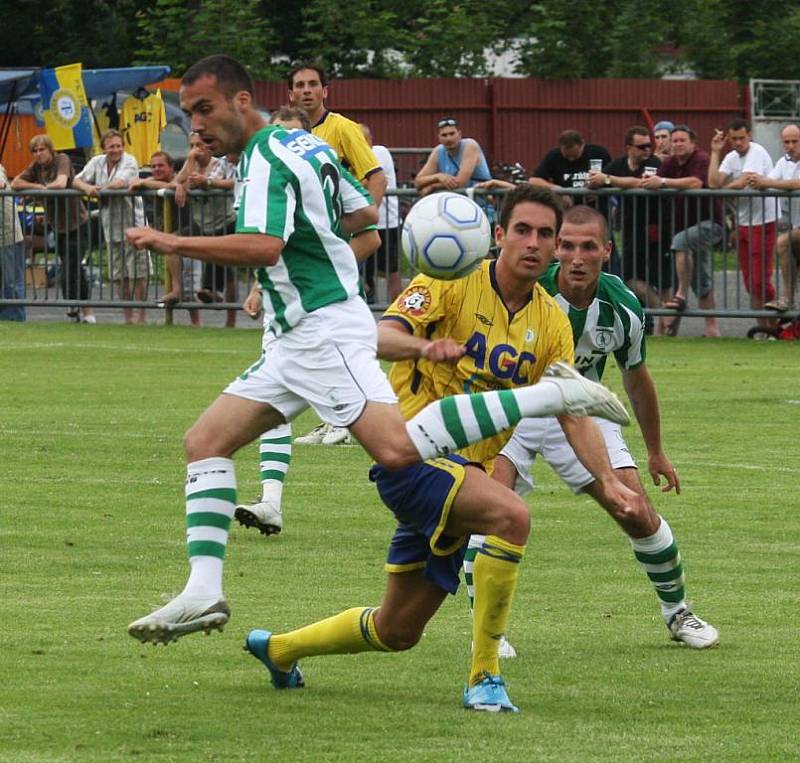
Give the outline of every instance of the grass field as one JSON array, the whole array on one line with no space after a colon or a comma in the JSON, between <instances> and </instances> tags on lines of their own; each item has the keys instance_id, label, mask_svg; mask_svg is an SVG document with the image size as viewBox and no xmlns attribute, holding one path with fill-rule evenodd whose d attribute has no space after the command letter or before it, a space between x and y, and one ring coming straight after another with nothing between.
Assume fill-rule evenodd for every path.
<instances>
[{"instance_id":1,"label":"grass field","mask_svg":"<svg viewBox=\"0 0 800 763\"><path fill-rule=\"evenodd\" d=\"M276 693L257 662L240 650L244 635L254 626L282 630L353 606L379 603L383 585L382 563L393 523L366 477L368 458L358 447L297 446L285 495L286 531L270 540L236 526L228 545L226 593L234 614L224 633L189 637L166 648L143 647L126 635L126 624L181 588L186 577L181 434L230 378L252 361L260 348L257 332L148 327L0 324L0 457L3 603L0 636L0 761L254 761L271 760L780 761L799 758L800 662L798 647L800 560L797 447L800 418L799 345L728 340L655 340L649 346L649 363L661 391L666 446L684 481L682 496L652 494L656 505L670 520L684 556L689 592L699 614L720 627L721 648L697 653L670 642L653 595L622 534L588 499L574 497L539 464L535 473L540 486L532 499L533 531L512 616L511 637L521 656L505 665L511 696L523 711L517 716L470 714L459 706L468 663L469 624L463 595L447 601L417 648L402 655L371 654L306 660L306 690ZM258 492L255 445L237 455L240 495L248 499ZM637 431L628 440L639 458L644 451ZM296 423L299 434L314 423L308 413ZM621 389L614 367L607 372L609 386Z\"/></svg>"}]
</instances>

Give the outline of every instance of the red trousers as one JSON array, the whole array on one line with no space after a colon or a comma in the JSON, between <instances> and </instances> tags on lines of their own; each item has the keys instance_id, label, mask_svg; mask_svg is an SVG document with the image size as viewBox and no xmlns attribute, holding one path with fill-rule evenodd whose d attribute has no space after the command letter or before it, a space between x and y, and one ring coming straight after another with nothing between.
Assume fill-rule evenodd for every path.
<instances>
[{"instance_id":1,"label":"red trousers","mask_svg":"<svg viewBox=\"0 0 800 763\"><path fill-rule=\"evenodd\" d=\"M739 265L747 291L752 295L760 299L762 303L774 300L776 295L773 284L774 262L774 252L776 240L776 222L753 226L739 226L737 233L738 253Z\"/></svg>"}]
</instances>

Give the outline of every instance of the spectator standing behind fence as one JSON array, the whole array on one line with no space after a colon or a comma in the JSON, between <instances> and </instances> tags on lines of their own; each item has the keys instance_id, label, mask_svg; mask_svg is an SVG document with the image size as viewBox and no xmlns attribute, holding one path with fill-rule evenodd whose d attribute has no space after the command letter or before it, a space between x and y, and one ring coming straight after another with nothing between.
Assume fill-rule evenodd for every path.
<instances>
[{"instance_id":1,"label":"spectator standing behind fence","mask_svg":"<svg viewBox=\"0 0 800 763\"><path fill-rule=\"evenodd\" d=\"M674 255L677 284L674 295L662 306L681 313L686 308L689 289L695 291L700 309L711 310L715 308L713 281L713 247L722 240L722 205L719 199L705 198L699 199L675 197L672 209L672 228L675 232L671 242L671 249ZM640 187L651 189L689 190L708 187L709 155L696 146L696 133L686 125L678 125L671 131L671 155L662 162L656 176L641 178ZM720 337L716 316L705 317L705 337ZM676 336L681 322L679 313L665 325L664 333L669 336Z\"/></svg>"},{"instance_id":2,"label":"spectator standing behind fence","mask_svg":"<svg viewBox=\"0 0 800 763\"><path fill-rule=\"evenodd\" d=\"M125 230L133 222L135 226L145 225L144 209L141 197L116 195L100 198L100 214L104 237L108 248L110 261L110 277L117 285L119 296L124 301L135 300L143 304L146 300L148 284L151 273L151 260L148 250L138 251L125 240ZM73 186L90 196L99 197L102 190L125 190L131 182L138 178L139 168L135 158L124 151L123 139L120 132L112 129L105 132L101 138L101 144L104 154L93 157L74 179ZM123 306L125 324L134 323L134 308ZM138 307L136 322L142 324L146 323L145 307Z\"/></svg>"},{"instance_id":3,"label":"spectator standing behind fence","mask_svg":"<svg viewBox=\"0 0 800 763\"><path fill-rule=\"evenodd\" d=\"M191 133L190 138L190 149L183 167L175 178L176 192L176 201L179 207L185 207L188 190L209 191L232 191L235 181L236 162L225 157L216 158L212 156L207 146L197 133ZM204 197L192 196L189 202L191 221L189 225L190 235L203 235L212 236L227 235L233 231L236 219L231 195L214 193ZM201 287L197 293L198 299L207 304L224 300L220 293L224 291L224 299L229 302L235 302L237 298L236 287L236 276L234 268L208 263L203 263ZM228 309L225 326L232 329L236 324L236 310Z\"/></svg>"},{"instance_id":4,"label":"spectator standing behind fence","mask_svg":"<svg viewBox=\"0 0 800 763\"><path fill-rule=\"evenodd\" d=\"M561 189L585 188L590 169L602 170L611 160L611 156L605 147L598 145L585 143L583 136L578 131L570 129L562 132L558 139L558 146L547 152L529 179L529 183L557 191ZM586 203L586 198L576 200L573 196L561 196L562 202L566 209L576 203ZM602 212L607 216L608 207L607 198L600 203Z\"/></svg>"},{"instance_id":5,"label":"spectator standing behind fence","mask_svg":"<svg viewBox=\"0 0 800 763\"><path fill-rule=\"evenodd\" d=\"M416 190L423 196L433 192L474 187L477 183L489 180L491 175L485 156L479 144L473 138L464 138L457 121L451 117L444 117L437 122L439 146L433 149L425 163L414 179Z\"/></svg>"},{"instance_id":6,"label":"spectator standing behind fence","mask_svg":"<svg viewBox=\"0 0 800 763\"><path fill-rule=\"evenodd\" d=\"M775 301L775 290L772 282L774 269L773 252L776 244L778 207L776 197L757 197L737 200L737 248L740 269L753 309L763 309L765 302ZM711 153L708 177L709 186L713 188L748 189L750 178L756 175L769 175L773 168L773 162L765 148L752 140L750 126L745 120L736 118L728 125L727 140L734 148L720 161L720 157L726 141L726 135L720 130L716 131L711 143ZM757 323L761 326L770 326L770 319L758 318Z\"/></svg>"},{"instance_id":7,"label":"spectator standing behind fence","mask_svg":"<svg viewBox=\"0 0 800 763\"><path fill-rule=\"evenodd\" d=\"M0 196L0 299L24 299L24 238L13 194ZM0 306L0 320L13 321L22 321L26 319L25 307L21 305ZM11 191L5 169L0 163L0 191Z\"/></svg>"},{"instance_id":8,"label":"spectator standing behind fence","mask_svg":"<svg viewBox=\"0 0 800 763\"><path fill-rule=\"evenodd\" d=\"M199 263L188 258L182 258L177 255L165 255L164 260L169 274L171 287L169 291L163 295L157 303L159 307L171 307L183 299L184 293L194 294L194 282L195 264L199 268ZM128 188L132 191L141 189L158 190L175 190L175 162L171 155L163 151L156 151L150 158L151 177L140 178L131 182ZM144 199L147 220L149 224L159 230L165 230L165 207L171 207L173 225L177 220L174 198L171 195L157 198L149 197ZM200 326L199 310L190 308L188 312L192 326Z\"/></svg>"},{"instance_id":9,"label":"spectator standing behind fence","mask_svg":"<svg viewBox=\"0 0 800 763\"><path fill-rule=\"evenodd\" d=\"M655 124L653 131L653 135L655 143L654 154L657 158L663 161L671 152L671 138L670 134L675 125L670 120L662 120Z\"/></svg>"},{"instance_id":10,"label":"spectator standing behind fence","mask_svg":"<svg viewBox=\"0 0 800 763\"><path fill-rule=\"evenodd\" d=\"M780 263L783 294L780 298L769 301L764 304L765 308L783 312L793 309L798 264L800 264L800 197L785 199L784 218L786 229L777 237L776 248ZM754 174L749 177L748 183L750 187L763 190L772 188L780 190L796 191L800 190L800 126L791 123L782 129L781 136L785 153L775 164L769 175Z\"/></svg>"},{"instance_id":11,"label":"spectator standing behind fence","mask_svg":"<svg viewBox=\"0 0 800 763\"><path fill-rule=\"evenodd\" d=\"M75 195L66 197L48 197L44 199L47 223L56 233L56 252L60 261L60 276L63 298L71 300L88 300L90 296L89 284L82 261L89 244L88 213L81 199ZM56 153L51 138L45 134L32 137L29 145L34 161L11 182L13 190L64 190L73 187L75 175L71 160L66 154ZM81 308L70 308L66 314L71 318L78 320L82 311L84 323L95 323L96 319L90 306Z\"/></svg>"},{"instance_id":12,"label":"spectator standing behind fence","mask_svg":"<svg viewBox=\"0 0 800 763\"><path fill-rule=\"evenodd\" d=\"M622 277L625 283L636 295L643 306L650 308L660 308L663 300L670 296L672 288L672 258L662 256L662 230L669 227L668 219L661 214L659 200L653 197L623 196L620 200L618 210L622 228ZM644 176L650 177L656 174L661 162L654 154L649 130L642 126L632 126L625 135L626 155L612 160L603 171L590 171L586 184L591 188L616 188L629 189L638 188L640 179ZM662 334L665 324L660 320L656 334Z\"/></svg>"},{"instance_id":13,"label":"spectator standing behind fence","mask_svg":"<svg viewBox=\"0 0 800 763\"><path fill-rule=\"evenodd\" d=\"M379 274L387 276L388 302L393 302L402 290L399 269L400 222L399 211L399 198L395 195L388 195L379 206L378 232L381 242L379 248L373 256L367 258L364 263L364 278L367 289L367 303L375 302L375 290L374 277L376 268ZM386 190L396 191L397 187L396 173L393 159L390 152L385 146L373 144L370 129L366 124L360 124L361 128L367 141L381 165L387 183Z\"/></svg>"}]
</instances>

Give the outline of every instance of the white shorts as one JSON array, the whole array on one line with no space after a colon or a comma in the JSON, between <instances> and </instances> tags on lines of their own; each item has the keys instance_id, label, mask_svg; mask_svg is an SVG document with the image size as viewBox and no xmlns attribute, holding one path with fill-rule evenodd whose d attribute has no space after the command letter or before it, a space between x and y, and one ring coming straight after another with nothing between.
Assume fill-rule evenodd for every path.
<instances>
[{"instance_id":1,"label":"white shorts","mask_svg":"<svg viewBox=\"0 0 800 763\"><path fill-rule=\"evenodd\" d=\"M336 426L348 427L358 419L368 401L392 404L398 401L376 357L377 335L375 320L365 302L358 296L345 301L326 306L308 315L295 327L278 337L265 337L261 359L226 387L225 393L268 404L290 421L311 406L322 420Z\"/></svg>"},{"instance_id":2,"label":"white shorts","mask_svg":"<svg viewBox=\"0 0 800 763\"><path fill-rule=\"evenodd\" d=\"M534 488L534 482L530 472L537 454L541 455L550 466L574 493L579 493L595 479L583 465L570 445L557 419L552 418L524 418L517 426L512 437L500 453L513 463L517 471L515 490L519 494L525 494ZM630 467L636 468L635 462L625 442L619 425L602 418L594 418L605 440L610 463L614 469Z\"/></svg>"}]
</instances>

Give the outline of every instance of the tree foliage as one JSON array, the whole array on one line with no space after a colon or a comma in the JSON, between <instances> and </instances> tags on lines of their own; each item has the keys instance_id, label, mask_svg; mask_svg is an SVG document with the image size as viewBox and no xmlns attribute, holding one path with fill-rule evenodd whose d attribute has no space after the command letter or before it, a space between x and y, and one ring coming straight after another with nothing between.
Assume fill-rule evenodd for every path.
<instances>
[{"instance_id":1,"label":"tree foliage","mask_svg":"<svg viewBox=\"0 0 800 763\"><path fill-rule=\"evenodd\" d=\"M270 79L277 73L270 59L276 47L277 37L266 18L262 15L258 0L201 0L197 3L188 3L184 0L159 0L148 10L138 15L139 41L135 62L139 64L169 64L175 76L180 76L198 57L198 52L228 54L246 63L255 79Z\"/></svg>"},{"instance_id":2,"label":"tree foliage","mask_svg":"<svg viewBox=\"0 0 800 763\"><path fill-rule=\"evenodd\" d=\"M800 8L783 0L764 0L748 3L725 0L678 0L665 6L648 0L572 0L367 0L307 0L301 4L275 0L49 0L46 9L36 0L0 0L3 35L0 66L50 66L81 61L88 67L124 66L136 63L169 64L177 76L202 54L224 51L242 60L258 79L280 78L289 60L320 57L336 77L483 76L491 74L491 53L511 53L517 75L554 78L655 77L675 67L708 79L793 78L796 45L800 35ZM664 51L676 53L677 59L665 64Z\"/></svg>"}]
</instances>

